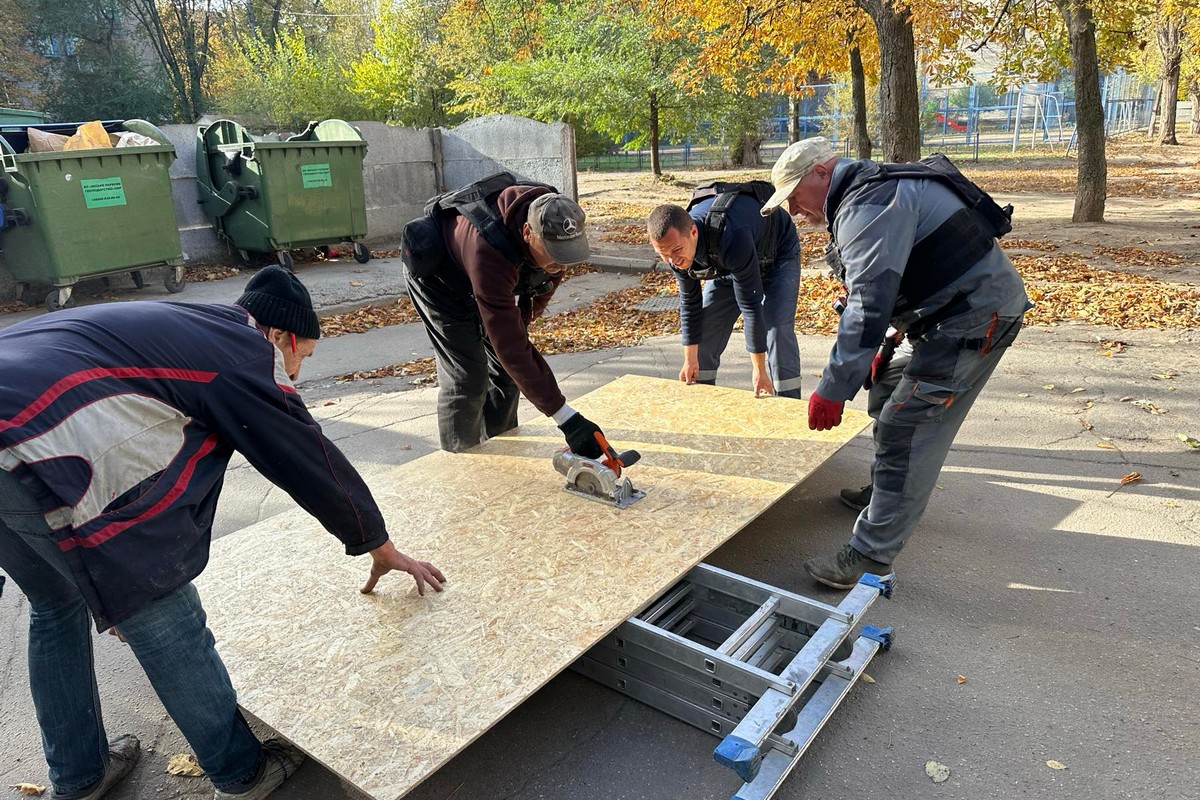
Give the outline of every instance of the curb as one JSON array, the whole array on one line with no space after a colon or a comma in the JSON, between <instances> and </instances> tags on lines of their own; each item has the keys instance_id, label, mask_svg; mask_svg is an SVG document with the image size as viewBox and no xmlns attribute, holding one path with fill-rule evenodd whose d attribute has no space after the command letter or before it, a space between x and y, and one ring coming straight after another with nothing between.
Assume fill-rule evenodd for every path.
<instances>
[{"instance_id":1,"label":"curb","mask_svg":"<svg viewBox=\"0 0 1200 800\"><path fill-rule=\"evenodd\" d=\"M659 262L653 259L643 258L632 258L628 257L593 253L588 262L602 271L632 274L641 274L650 272L659 271Z\"/></svg>"}]
</instances>

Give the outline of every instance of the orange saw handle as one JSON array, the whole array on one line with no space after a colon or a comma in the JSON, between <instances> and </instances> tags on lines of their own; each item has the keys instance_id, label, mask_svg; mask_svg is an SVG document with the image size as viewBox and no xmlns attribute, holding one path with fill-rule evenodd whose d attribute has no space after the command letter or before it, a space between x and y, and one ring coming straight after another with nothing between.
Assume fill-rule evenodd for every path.
<instances>
[{"instance_id":1,"label":"orange saw handle","mask_svg":"<svg viewBox=\"0 0 1200 800\"><path fill-rule=\"evenodd\" d=\"M603 465L613 471L616 476L620 477L622 467L631 466L640 460L640 453L635 450L630 450L620 453L616 451L601 432L597 431L594 435L597 442L603 453L602 461Z\"/></svg>"}]
</instances>

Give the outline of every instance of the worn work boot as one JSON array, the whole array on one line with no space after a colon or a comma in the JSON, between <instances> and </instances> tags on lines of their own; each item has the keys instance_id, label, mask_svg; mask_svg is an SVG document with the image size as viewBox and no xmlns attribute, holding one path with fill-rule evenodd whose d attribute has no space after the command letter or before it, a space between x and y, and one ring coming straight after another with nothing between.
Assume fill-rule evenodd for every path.
<instances>
[{"instance_id":1,"label":"worn work boot","mask_svg":"<svg viewBox=\"0 0 1200 800\"><path fill-rule=\"evenodd\" d=\"M872 495L872 485L869 484L857 490L851 489L844 489L840 491L840 499L846 506L856 511L860 512L869 505Z\"/></svg>"},{"instance_id":2,"label":"worn work boot","mask_svg":"<svg viewBox=\"0 0 1200 800\"><path fill-rule=\"evenodd\" d=\"M140 757L140 743L137 737L131 734L125 734L109 742L109 759L103 776L93 787L69 793L61 793L54 789L49 800L99 800L129 773Z\"/></svg>"},{"instance_id":3,"label":"worn work boot","mask_svg":"<svg viewBox=\"0 0 1200 800\"><path fill-rule=\"evenodd\" d=\"M891 566L874 560L858 552L850 544L846 544L834 555L815 557L804 562L803 567L815 580L827 586L838 589L851 589L866 572L878 575L887 575L893 571Z\"/></svg>"},{"instance_id":4,"label":"worn work boot","mask_svg":"<svg viewBox=\"0 0 1200 800\"><path fill-rule=\"evenodd\" d=\"M245 791L237 793L216 790L213 800L262 800L266 798L297 770L304 759L303 753L292 745L280 739L274 738L262 742L263 762L255 779Z\"/></svg>"}]
</instances>

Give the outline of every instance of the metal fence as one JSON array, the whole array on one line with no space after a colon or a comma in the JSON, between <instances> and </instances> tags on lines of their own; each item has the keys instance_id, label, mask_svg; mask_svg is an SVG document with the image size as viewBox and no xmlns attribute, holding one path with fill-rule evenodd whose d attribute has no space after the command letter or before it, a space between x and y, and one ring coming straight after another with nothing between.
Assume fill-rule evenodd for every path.
<instances>
[{"instance_id":1,"label":"metal fence","mask_svg":"<svg viewBox=\"0 0 1200 800\"><path fill-rule=\"evenodd\" d=\"M1075 142L1075 109L1073 80L1069 76L1056 82L1026 84L998 94L986 84L944 87L921 86L922 151L956 153L977 158L981 149L1012 152L1041 150L1060 155L1070 154ZM808 87L811 91L798 102L798 113L791 124L799 129L802 138L823 134L849 154L849 84L824 84ZM1101 92L1107 134L1112 135L1148 127L1154 104L1154 88L1121 70L1102 76ZM698 137L680 142L660 142L660 162L663 170L730 166L730 150L713 137ZM580 157L579 168L602 170L641 170L650 169L649 149L639 148ZM770 165L788 144L789 116L783 100L775 115L763 121L765 138L760 150L761 162ZM879 131L872 131L872 139L879 141Z\"/></svg>"}]
</instances>

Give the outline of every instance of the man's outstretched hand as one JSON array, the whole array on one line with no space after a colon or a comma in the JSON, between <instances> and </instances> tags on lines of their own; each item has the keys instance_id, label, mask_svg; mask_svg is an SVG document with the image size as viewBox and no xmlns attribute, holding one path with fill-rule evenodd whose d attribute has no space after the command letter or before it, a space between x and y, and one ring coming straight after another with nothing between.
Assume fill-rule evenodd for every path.
<instances>
[{"instance_id":1,"label":"man's outstretched hand","mask_svg":"<svg viewBox=\"0 0 1200 800\"><path fill-rule=\"evenodd\" d=\"M416 582L419 594L424 596L426 583L437 591L442 591L442 585L446 580L440 570L429 562L416 560L398 551L392 542L389 540L381 546L370 552L373 562L368 580L360 591L364 594L371 593L382 576L394 570L410 573Z\"/></svg>"}]
</instances>

